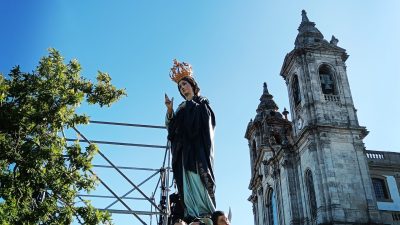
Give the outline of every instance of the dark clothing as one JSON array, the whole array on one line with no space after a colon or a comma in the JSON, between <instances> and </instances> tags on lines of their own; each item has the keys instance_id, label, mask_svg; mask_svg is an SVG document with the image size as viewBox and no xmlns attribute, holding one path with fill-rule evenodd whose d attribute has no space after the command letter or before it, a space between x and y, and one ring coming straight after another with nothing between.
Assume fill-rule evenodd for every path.
<instances>
[{"instance_id":1,"label":"dark clothing","mask_svg":"<svg viewBox=\"0 0 400 225\"><path fill-rule=\"evenodd\" d=\"M178 194L174 193L169 196L170 200L171 216L169 219L170 222L167 224L173 224L179 219L184 219L184 211L183 204Z\"/></svg>"},{"instance_id":2,"label":"dark clothing","mask_svg":"<svg viewBox=\"0 0 400 225\"><path fill-rule=\"evenodd\" d=\"M195 96L192 100L183 102L178 108L175 114L168 122L168 138L171 142L172 158L172 167L175 179L181 199L183 200L183 169L191 171L199 175L205 187L215 206L215 181L213 168L214 154L214 146L213 141L215 122L215 117L207 99L200 96Z\"/></svg>"}]
</instances>

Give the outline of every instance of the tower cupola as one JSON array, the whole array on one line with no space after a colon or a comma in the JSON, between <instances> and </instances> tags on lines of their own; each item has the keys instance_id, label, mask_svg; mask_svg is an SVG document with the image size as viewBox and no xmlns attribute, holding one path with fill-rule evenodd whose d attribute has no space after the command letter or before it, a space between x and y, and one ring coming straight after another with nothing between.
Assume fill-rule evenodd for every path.
<instances>
[{"instance_id":1,"label":"tower cupola","mask_svg":"<svg viewBox=\"0 0 400 225\"><path fill-rule=\"evenodd\" d=\"M315 27L315 23L308 20L307 14L305 10L302 10L302 21L298 29L299 33L298 34L295 41L295 48L300 48L308 46L306 45L311 45L316 43L324 41L324 37L320 31Z\"/></svg>"},{"instance_id":2,"label":"tower cupola","mask_svg":"<svg viewBox=\"0 0 400 225\"><path fill-rule=\"evenodd\" d=\"M257 112L273 110L275 111L279 109L277 105L273 99L273 96L269 93L268 89L267 84L268 83L264 82L263 87L263 93L261 97L260 98L260 102L257 109Z\"/></svg>"},{"instance_id":3,"label":"tower cupola","mask_svg":"<svg viewBox=\"0 0 400 225\"><path fill-rule=\"evenodd\" d=\"M279 107L278 106L273 99L273 95L270 94L268 90L267 84L268 83L264 82L263 87L263 93L260 98L260 102L256 110L257 114L255 118L255 121L260 121L264 118L274 116L272 117L282 118L282 114L278 112Z\"/></svg>"}]
</instances>

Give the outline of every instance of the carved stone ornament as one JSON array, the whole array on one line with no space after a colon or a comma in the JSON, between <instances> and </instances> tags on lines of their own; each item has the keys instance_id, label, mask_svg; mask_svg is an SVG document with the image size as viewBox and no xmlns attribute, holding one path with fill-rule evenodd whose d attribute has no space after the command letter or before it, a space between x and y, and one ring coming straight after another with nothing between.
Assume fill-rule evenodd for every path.
<instances>
[{"instance_id":1,"label":"carved stone ornament","mask_svg":"<svg viewBox=\"0 0 400 225\"><path fill-rule=\"evenodd\" d=\"M261 186L258 190L258 195L262 195L263 193L263 188Z\"/></svg>"},{"instance_id":2,"label":"carved stone ornament","mask_svg":"<svg viewBox=\"0 0 400 225\"><path fill-rule=\"evenodd\" d=\"M269 174L269 166L264 164L264 175L266 178Z\"/></svg>"},{"instance_id":3,"label":"carved stone ornament","mask_svg":"<svg viewBox=\"0 0 400 225\"><path fill-rule=\"evenodd\" d=\"M273 166L271 175L273 179L279 179L279 177L280 169L275 166Z\"/></svg>"},{"instance_id":4,"label":"carved stone ornament","mask_svg":"<svg viewBox=\"0 0 400 225\"><path fill-rule=\"evenodd\" d=\"M296 125L297 129L300 130L303 128L304 122L303 124L303 120L300 116L297 120Z\"/></svg>"}]
</instances>

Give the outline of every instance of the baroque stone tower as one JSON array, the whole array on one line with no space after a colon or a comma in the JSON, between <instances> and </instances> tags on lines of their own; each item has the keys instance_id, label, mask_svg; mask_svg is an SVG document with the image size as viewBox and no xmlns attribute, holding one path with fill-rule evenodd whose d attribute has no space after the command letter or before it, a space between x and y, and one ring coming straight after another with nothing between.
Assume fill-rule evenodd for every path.
<instances>
[{"instance_id":1,"label":"baroque stone tower","mask_svg":"<svg viewBox=\"0 0 400 225\"><path fill-rule=\"evenodd\" d=\"M308 18L303 9L302 19L295 42L295 48L286 56L280 73L287 85L292 122L287 120L287 110L281 113L277 112L277 106L268 91L265 83L255 119L250 121L245 136L249 141L252 175L249 187L253 192L249 199L253 203L255 225L270 224L380 224L381 220L376 201L365 155L363 139L368 133L365 127L359 125L348 81L345 62L348 57L346 50L338 46L338 40L333 36L329 43L322 34Z\"/></svg>"}]
</instances>

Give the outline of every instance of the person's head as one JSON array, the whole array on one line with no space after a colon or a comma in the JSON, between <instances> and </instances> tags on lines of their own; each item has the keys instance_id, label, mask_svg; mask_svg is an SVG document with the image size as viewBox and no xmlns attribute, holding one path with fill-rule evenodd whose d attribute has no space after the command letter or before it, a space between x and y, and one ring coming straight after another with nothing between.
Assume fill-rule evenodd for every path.
<instances>
[{"instance_id":1,"label":"person's head","mask_svg":"<svg viewBox=\"0 0 400 225\"><path fill-rule=\"evenodd\" d=\"M223 211L216 211L212 214L211 219L213 223L213 225L230 225L230 223L229 219L228 219Z\"/></svg>"},{"instance_id":2,"label":"person's head","mask_svg":"<svg viewBox=\"0 0 400 225\"><path fill-rule=\"evenodd\" d=\"M200 89L197 84L193 77L189 77L189 76L181 79L178 83L178 88L179 92L184 99L186 99L190 96L199 96Z\"/></svg>"}]
</instances>

